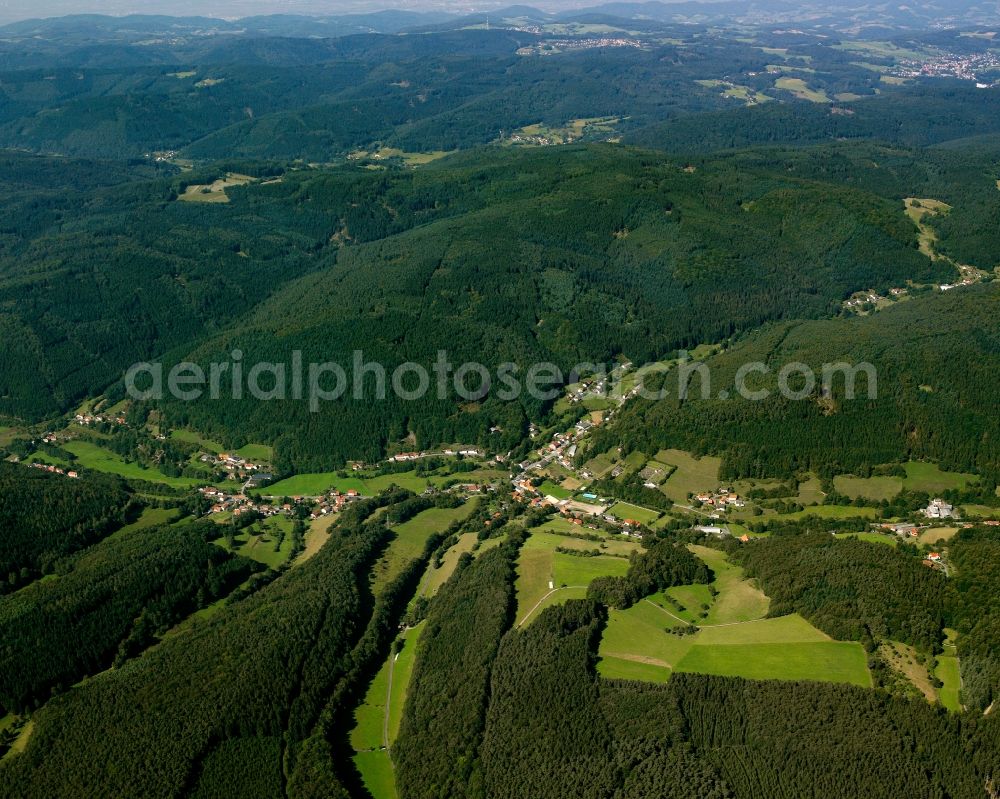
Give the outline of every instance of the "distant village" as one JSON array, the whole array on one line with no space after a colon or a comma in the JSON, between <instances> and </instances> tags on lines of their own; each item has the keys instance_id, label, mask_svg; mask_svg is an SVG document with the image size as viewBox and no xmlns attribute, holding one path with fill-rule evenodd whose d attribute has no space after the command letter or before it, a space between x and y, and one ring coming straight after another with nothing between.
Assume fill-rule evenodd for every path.
<instances>
[{"instance_id":1,"label":"distant village","mask_svg":"<svg viewBox=\"0 0 1000 799\"><path fill-rule=\"evenodd\" d=\"M961 54L947 53L921 60L901 60L897 66L889 71L888 75L904 78L937 77L957 78L963 80L976 81L979 88L986 88L996 85L997 81L982 82L981 77L983 73L994 72L1000 69L1000 53L990 50L982 53Z\"/></svg>"}]
</instances>

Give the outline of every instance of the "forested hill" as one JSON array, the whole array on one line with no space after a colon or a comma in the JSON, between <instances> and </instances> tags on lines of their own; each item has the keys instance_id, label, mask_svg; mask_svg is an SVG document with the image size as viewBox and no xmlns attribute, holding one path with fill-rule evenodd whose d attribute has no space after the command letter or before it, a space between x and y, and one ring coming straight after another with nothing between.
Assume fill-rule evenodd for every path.
<instances>
[{"instance_id":1,"label":"forested hill","mask_svg":"<svg viewBox=\"0 0 1000 799\"><path fill-rule=\"evenodd\" d=\"M605 361L622 354L640 363L704 341L716 341L774 319L824 316L837 312L843 299L858 289L953 277L952 267L932 263L915 248L915 229L896 200L804 178L788 178L777 169L759 170L708 162L695 169L660 155L603 146L457 156L418 171L377 174L343 170L324 175L288 174L281 185L236 192L232 204L205 215L207 221L264 207L305 208L326 214L331 238L312 273L288 285L224 332L185 354L207 364L239 346L246 361L286 362L293 350L302 350L304 361L351 363L353 349L391 369L407 360L430 365L443 348L453 362L517 363L523 371L534 361L553 361L566 370L580 361ZM312 414L304 402L209 401L165 407L169 416L221 435L277 442L282 462L317 468L347 457L377 458L386 442L413 434L421 446L452 440L485 442L502 449L516 446L536 405L486 403L460 409L450 396L446 401L336 402ZM254 263L254 246L241 247Z\"/></svg>"},{"instance_id":2,"label":"forested hill","mask_svg":"<svg viewBox=\"0 0 1000 799\"><path fill-rule=\"evenodd\" d=\"M843 140L872 140L908 146L930 145L986 134L1000 134L1000 94L964 85L950 86L922 85L874 101L862 99L834 107L821 104L784 105L768 104L711 112L693 117L680 117L635 131L628 136L628 141L636 145L668 148L673 152L694 153L767 144L805 144ZM933 108L935 113L928 115L927 108Z\"/></svg>"},{"instance_id":3,"label":"forested hill","mask_svg":"<svg viewBox=\"0 0 1000 799\"><path fill-rule=\"evenodd\" d=\"M866 473L875 465L927 457L957 470L981 472L994 482L1000 479L1000 456L995 443L1000 435L996 412L996 377L1000 364L1000 334L996 322L1000 308L1000 288L992 284L914 299L867 317L780 324L752 334L707 362L712 374L711 398L702 400L698 378L694 379L689 400L680 403L675 392L662 401L636 401L610 429L597 434L595 449L617 446L653 452L666 445L723 456L724 477L789 475L803 469L821 474ZM809 364L819 376L822 363L871 363L877 370L877 399L868 400L865 376L858 378L856 399L846 399L842 376L834 380L832 395L824 396L818 383L805 400L785 400L776 395L776 376L782 365L795 362ZM765 363L770 374L750 376L747 386L772 390L772 397L763 401L740 400L733 390L733 378L742 363ZM732 399L718 400L719 391L732 391Z\"/></svg>"}]
</instances>

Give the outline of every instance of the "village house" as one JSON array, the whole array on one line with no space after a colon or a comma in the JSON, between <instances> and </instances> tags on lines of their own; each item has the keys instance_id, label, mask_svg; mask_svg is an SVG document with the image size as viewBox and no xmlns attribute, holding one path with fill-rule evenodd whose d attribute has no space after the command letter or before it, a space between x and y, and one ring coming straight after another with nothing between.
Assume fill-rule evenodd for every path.
<instances>
[{"instance_id":1,"label":"village house","mask_svg":"<svg viewBox=\"0 0 1000 799\"><path fill-rule=\"evenodd\" d=\"M936 498L922 511L927 518L934 519L950 518L955 515L953 506L942 499Z\"/></svg>"}]
</instances>

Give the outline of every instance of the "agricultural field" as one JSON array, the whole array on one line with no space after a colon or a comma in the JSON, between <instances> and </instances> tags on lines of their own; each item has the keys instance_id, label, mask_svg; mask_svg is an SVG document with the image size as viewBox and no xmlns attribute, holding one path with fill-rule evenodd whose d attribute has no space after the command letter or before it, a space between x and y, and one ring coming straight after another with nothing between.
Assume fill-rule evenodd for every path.
<instances>
[{"instance_id":1,"label":"agricultural field","mask_svg":"<svg viewBox=\"0 0 1000 799\"><path fill-rule=\"evenodd\" d=\"M457 508L431 508L420 513L410 520L392 528L394 537L384 553L372 569L372 590L376 595L397 576L413 560L420 556L428 539L435 533L444 531L454 521L464 520L472 513L476 505L476 501L470 501Z\"/></svg>"},{"instance_id":2,"label":"agricultural field","mask_svg":"<svg viewBox=\"0 0 1000 799\"><path fill-rule=\"evenodd\" d=\"M355 711L355 725L349 735L350 743L355 752L354 759L366 787L374 799L393 799L396 795L394 774L390 751L397 737L420 635L423 627L423 622L401 634L402 648L397 652L391 652L371 683L361 704Z\"/></svg>"},{"instance_id":3,"label":"agricultural field","mask_svg":"<svg viewBox=\"0 0 1000 799\"><path fill-rule=\"evenodd\" d=\"M557 499L568 499L573 496L573 492L548 480L538 486L537 490L544 496L551 496Z\"/></svg>"},{"instance_id":4,"label":"agricultural field","mask_svg":"<svg viewBox=\"0 0 1000 799\"><path fill-rule=\"evenodd\" d=\"M825 495L822 489L822 484L819 478L813 476L799 484L799 489L797 502L805 506L822 503L824 499Z\"/></svg>"},{"instance_id":5,"label":"agricultural field","mask_svg":"<svg viewBox=\"0 0 1000 799\"><path fill-rule=\"evenodd\" d=\"M850 505L818 505L807 507L803 510L790 513L773 515L769 517L775 519L795 520L810 516L827 519L846 519L855 518L874 519L878 511L872 507L857 507Z\"/></svg>"},{"instance_id":6,"label":"agricultural field","mask_svg":"<svg viewBox=\"0 0 1000 799\"><path fill-rule=\"evenodd\" d=\"M660 518L661 514L657 511L648 509L624 502L618 502L607 511L612 515L621 520L634 520L646 525L651 524Z\"/></svg>"},{"instance_id":7,"label":"agricultural field","mask_svg":"<svg viewBox=\"0 0 1000 799\"><path fill-rule=\"evenodd\" d=\"M938 691L939 700L942 706L951 711L957 712L962 709L960 693L961 689L961 681L960 664L957 652L956 641L958 634L955 630L945 629L946 639L943 646L943 652L938 656L935 674L944 685Z\"/></svg>"},{"instance_id":8,"label":"agricultural field","mask_svg":"<svg viewBox=\"0 0 1000 799\"><path fill-rule=\"evenodd\" d=\"M860 644L852 642L838 642L830 640L813 642L737 644L694 646L677 666L677 671L757 679L776 679L790 681L804 680L852 684L871 688L872 680L867 668L866 654Z\"/></svg>"},{"instance_id":9,"label":"agricultural field","mask_svg":"<svg viewBox=\"0 0 1000 799\"><path fill-rule=\"evenodd\" d=\"M204 484L203 480L184 477L170 477L157 470L148 469L137 463L126 462L122 457L90 441L74 440L63 445L64 449L76 456L78 465L85 468L117 475L126 478L159 483L175 488L190 488Z\"/></svg>"},{"instance_id":10,"label":"agricultural field","mask_svg":"<svg viewBox=\"0 0 1000 799\"><path fill-rule=\"evenodd\" d=\"M259 461L270 462L274 456L272 447L262 444L250 443L236 450L234 454L247 460L252 461Z\"/></svg>"},{"instance_id":11,"label":"agricultural field","mask_svg":"<svg viewBox=\"0 0 1000 799\"><path fill-rule=\"evenodd\" d=\"M693 645L694 636L677 636L667 633L666 629L678 623L665 615L660 608L646 601L642 601L627 610L610 610L608 623L600 643L598 670L602 676L615 679L642 679L654 682L665 682Z\"/></svg>"},{"instance_id":12,"label":"agricultural field","mask_svg":"<svg viewBox=\"0 0 1000 799\"><path fill-rule=\"evenodd\" d=\"M421 583L420 595L430 597L434 596L440 588L452 575L462 554L472 551L477 542L477 533L469 532L459 536L458 542L447 551L442 559L441 566L437 568L429 567Z\"/></svg>"},{"instance_id":13,"label":"agricultural field","mask_svg":"<svg viewBox=\"0 0 1000 799\"><path fill-rule=\"evenodd\" d=\"M832 102L824 90L811 89L803 79L790 77L785 76L777 79L774 85L776 89L788 91L800 99L816 103L827 103Z\"/></svg>"},{"instance_id":14,"label":"agricultural field","mask_svg":"<svg viewBox=\"0 0 1000 799\"><path fill-rule=\"evenodd\" d=\"M392 763L388 752L384 750L358 752L354 754L353 761L359 772L366 788L374 799L396 799L397 795Z\"/></svg>"},{"instance_id":15,"label":"agricultural field","mask_svg":"<svg viewBox=\"0 0 1000 799\"><path fill-rule=\"evenodd\" d=\"M162 508L148 507L143 509L140 516L136 521L124 526L111 535L108 540L124 537L138 530L146 529L167 523L179 513L175 508Z\"/></svg>"},{"instance_id":16,"label":"agricultural field","mask_svg":"<svg viewBox=\"0 0 1000 799\"><path fill-rule=\"evenodd\" d=\"M886 662L929 701L934 702L938 700L938 695L931 681L931 677L926 665L920 662L916 650L912 647L901 642L892 641L881 644L880 653Z\"/></svg>"},{"instance_id":17,"label":"agricultural field","mask_svg":"<svg viewBox=\"0 0 1000 799\"><path fill-rule=\"evenodd\" d=\"M261 563L269 568L277 569L287 562L292 553L292 520L285 516L272 516L239 531L235 538L236 546L230 551ZM223 536L213 542L219 546L228 549L226 538ZM280 536L281 542L276 549L275 545Z\"/></svg>"},{"instance_id":18,"label":"agricultural field","mask_svg":"<svg viewBox=\"0 0 1000 799\"><path fill-rule=\"evenodd\" d=\"M959 532L959 527L931 527L921 532L918 538L918 543L928 545L935 545L941 542L947 542Z\"/></svg>"},{"instance_id":19,"label":"agricultural field","mask_svg":"<svg viewBox=\"0 0 1000 799\"><path fill-rule=\"evenodd\" d=\"M715 490L719 487L719 471L721 464L721 458L707 456L700 458L695 458L688 453L679 450L671 449L659 452L653 460L676 468L660 488L667 497L678 503L687 503L689 494Z\"/></svg>"},{"instance_id":20,"label":"agricultural field","mask_svg":"<svg viewBox=\"0 0 1000 799\"><path fill-rule=\"evenodd\" d=\"M741 84L735 84L729 81L714 79L696 80L696 83L707 88L716 88L721 89L721 96L741 100L748 106L770 101L774 99L768 95Z\"/></svg>"},{"instance_id":21,"label":"agricultural field","mask_svg":"<svg viewBox=\"0 0 1000 799\"><path fill-rule=\"evenodd\" d=\"M293 564L297 566L306 562L321 550L323 546L328 540L330 535L329 531L331 526L335 523L339 514L330 514L311 521L304 536L304 547Z\"/></svg>"},{"instance_id":22,"label":"agricultural field","mask_svg":"<svg viewBox=\"0 0 1000 799\"><path fill-rule=\"evenodd\" d=\"M908 476L902 481L905 489L913 491L922 491L931 494L950 489L961 489L966 487L977 479L975 475L963 473L942 471L936 464L923 462L910 461L903 465Z\"/></svg>"},{"instance_id":23,"label":"agricultural field","mask_svg":"<svg viewBox=\"0 0 1000 799\"><path fill-rule=\"evenodd\" d=\"M666 682L673 670L761 679L832 681L871 686L866 654L859 643L834 641L797 614L766 619L769 599L744 578L741 569L730 564L723 553L703 547L692 547L692 551L712 567L718 577L712 587L719 593L714 599L708 586L679 586L644 600L625 611L612 610L600 646L598 672L608 678ZM677 636L666 631L688 622L698 626L696 634ZM709 606L708 616L702 618L703 606Z\"/></svg>"},{"instance_id":24,"label":"agricultural field","mask_svg":"<svg viewBox=\"0 0 1000 799\"><path fill-rule=\"evenodd\" d=\"M238 186L244 186L257 181L251 176L234 173L228 173L225 178L218 179L210 184L193 184L188 186L183 194L178 197L178 201L211 204L225 204L230 202L226 189Z\"/></svg>"},{"instance_id":25,"label":"agricultural field","mask_svg":"<svg viewBox=\"0 0 1000 799\"><path fill-rule=\"evenodd\" d=\"M418 493L422 492L430 486L438 487L456 479L466 482L489 481L505 474L497 470L484 468L472 472L440 475L419 475L414 471L378 475L373 477L341 476L343 472L304 473L287 478L264 488L258 493L268 496L318 496L334 489L343 492L355 490L365 496L374 496L393 485Z\"/></svg>"},{"instance_id":26,"label":"agricultural field","mask_svg":"<svg viewBox=\"0 0 1000 799\"><path fill-rule=\"evenodd\" d=\"M448 155L449 151L408 152L397 148L383 147L377 150L372 151L358 150L348 155L349 160L363 160L384 161L392 159L399 159L407 166L413 167L425 165Z\"/></svg>"},{"instance_id":27,"label":"agricultural field","mask_svg":"<svg viewBox=\"0 0 1000 799\"><path fill-rule=\"evenodd\" d=\"M839 476L834 478L834 486L837 492L853 499L861 497L867 500L878 502L891 499L899 494L903 487L903 478L891 476L874 476L867 478L861 478L853 476Z\"/></svg>"},{"instance_id":28,"label":"agricultural field","mask_svg":"<svg viewBox=\"0 0 1000 799\"><path fill-rule=\"evenodd\" d=\"M519 624L524 624L544 607L574 598L583 598L590 581L601 576L624 576L630 564L622 547L622 555L579 556L555 552L556 548L591 550L600 548L601 543L575 539L544 532L533 532L522 548L518 561L515 588L517 599L517 618ZM607 542L608 547L619 547L623 542ZM546 604L541 603L547 598L552 600Z\"/></svg>"},{"instance_id":29,"label":"agricultural field","mask_svg":"<svg viewBox=\"0 0 1000 799\"><path fill-rule=\"evenodd\" d=\"M225 447L221 444L217 442L203 437L198 433L194 431L182 429L173 429L170 434L170 438L174 440L195 445L203 449L208 452L218 454L225 451Z\"/></svg>"},{"instance_id":30,"label":"agricultural field","mask_svg":"<svg viewBox=\"0 0 1000 799\"><path fill-rule=\"evenodd\" d=\"M607 453L596 456L585 464L584 468L599 479L606 477L615 467L615 463L611 458L610 454Z\"/></svg>"},{"instance_id":31,"label":"agricultural field","mask_svg":"<svg viewBox=\"0 0 1000 799\"><path fill-rule=\"evenodd\" d=\"M743 569L729 562L725 554L717 550L702 546L690 546L689 549L712 569L716 578L713 585L718 594L708 614L700 626L738 623L763 618L768 612L770 601L767 596L756 587L754 583L744 578Z\"/></svg>"}]
</instances>

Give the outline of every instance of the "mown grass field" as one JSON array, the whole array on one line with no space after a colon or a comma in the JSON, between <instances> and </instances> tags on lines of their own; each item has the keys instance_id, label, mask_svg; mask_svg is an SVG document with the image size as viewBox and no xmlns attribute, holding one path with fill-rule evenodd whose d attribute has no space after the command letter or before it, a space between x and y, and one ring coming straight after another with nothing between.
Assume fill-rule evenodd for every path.
<instances>
[{"instance_id":1,"label":"mown grass field","mask_svg":"<svg viewBox=\"0 0 1000 799\"><path fill-rule=\"evenodd\" d=\"M867 669L866 654L859 643L829 641L825 642L786 644L755 644L712 646L694 646L677 666L676 671L756 679L803 680L853 684L863 687L871 687L871 677Z\"/></svg>"},{"instance_id":2,"label":"mown grass field","mask_svg":"<svg viewBox=\"0 0 1000 799\"><path fill-rule=\"evenodd\" d=\"M933 527L922 531L917 541L922 544L933 545L943 541L947 542L959 532L959 527Z\"/></svg>"},{"instance_id":3,"label":"mown grass field","mask_svg":"<svg viewBox=\"0 0 1000 799\"><path fill-rule=\"evenodd\" d=\"M624 502L618 502L609 509L607 512L621 520L634 520L646 525L651 524L660 518L661 514L657 511L648 509Z\"/></svg>"},{"instance_id":4,"label":"mown grass field","mask_svg":"<svg viewBox=\"0 0 1000 799\"><path fill-rule=\"evenodd\" d=\"M938 691L939 700L944 708L957 713L962 709L960 694L961 685L960 662L957 655L956 642L958 633L951 629L945 629L946 639L943 648L943 653L938 656L935 670L935 674L941 681L943 685Z\"/></svg>"},{"instance_id":5,"label":"mown grass field","mask_svg":"<svg viewBox=\"0 0 1000 799\"><path fill-rule=\"evenodd\" d=\"M171 430L170 437L174 440L195 445L209 452L217 454L225 451L225 447L220 443L204 437L195 431L180 429Z\"/></svg>"},{"instance_id":6,"label":"mown grass field","mask_svg":"<svg viewBox=\"0 0 1000 799\"><path fill-rule=\"evenodd\" d=\"M421 634L424 626L424 621L415 627L406 631L403 635L404 644L397 657L394 668L391 689L389 696L388 721L388 742L390 747L394 744L399 732L403 710L415 662Z\"/></svg>"},{"instance_id":7,"label":"mown grass field","mask_svg":"<svg viewBox=\"0 0 1000 799\"><path fill-rule=\"evenodd\" d=\"M948 472L942 471L936 464L912 461L904 464L907 476L903 481L903 486L907 489L913 491L922 491L932 494L949 489L961 489L977 479L974 475L964 473Z\"/></svg>"},{"instance_id":8,"label":"mown grass field","mask_svg":"<svg viewBox=\"0 0 1000 799\"><path fill-rule=\"evenodd\" d=\"M388 752L381 750L358 752L353 756L353 761L359 772L366 788L374 799L396 799L397 795L395 786L394 771Z\"/></svg>"},{"instance_id":9,"label":"mown grass field","mask_svg":"<svg viewBox=\"0 0 1000 799\"><path fill-rule=\"evenodd\" d=\"M866 654L859 643L834 641L798 614L766 619L771 600L744 577L742 569L730 563L723 552L694 545L690 549L714 570L716 598L704 584L669 588L666 595L680 603L681 610L660 593L643 600L627 610L612 610L600 644L598 670L603 677L664 682L674 670L760 679L809 680L840 682L871 686ZM678 636L666 631L684 623L694 623L700 629L694 634ZM706 618L702 618L704 605L709 607Z\"/></svg>"},{"instance_id":10,"label":"mown grass field","mask_svg":"<svg viewBox=\"0 0 1000 799\"><path fill-rule=\"evenodd\" d=\"M177 488L189 488L204 484L204 480L182 477L170 477L157 470L147 469L137 463L129 463L116 454L92 442L77 439L66 443L63 448L75 455L79 466L89 469L118 475L125 478L143 480L158 483Z\"/></svg>"},{"instance_id":11,"label":"mown grass field","mask_svg":"<svg viewBox=\"0 0 1000 799\"><path fill-rule=\"evenodd\" d=\"M774 514L768 518L794 520L810 516L827 519L842 519L857 518L872 519L876 517L877 509L870 507L855 507L851 505L818 505L804 508L804 510L785 514Z\"/></svg>"},{"instance_id":12,"label":"mown grass field","mask_svg":"<svg viewBox=\"0 0 1000 799\"><path fill-rule=\"evenodd\" d=\"M799 78L785 77L780 77L775 82L775 88L785 90L794 94L797 98L816 103L827 103L832 102L824 91L810 88L803 79Z\"/></svg>"},{"instance_id":13,"label":"mown grass field","mask_svg":"<svg viewBox=\"0 0 1000 799\"><path fill-rule=\"evenodd\" d=\"M372 590L376 595L397 576L401 573L408 563L421 555L427 541L433 533L444 531L453 521L465 519L471 514L475 506L475 501L470 501L457 508L431 508L420 513L412 519L391 529L395 536L384 553L374 567L372 573Z\"/></svg>"},{"instance_id":14,"label":"mown grass field","mask_svg":"<svg viewBox=\"0 0 1000 799\"><path fill-rule=\"evenodd\" d=\"M440 588L452 575L462 554L472 551L477 541L477 533L470 533L461 534L457 543L450 548L445 554L440 567L436 568L431 565L421 584L420 592L422 596L433 597Z\"/></svg>"},{"instance_id":15,"label":"mown grass field","mask_svg":"<svg viewBox=\"0 0 1000 799\"><path fill-rule=\"evenodd\" d=\"M115 532L109 539L116 539L129 535L135 531L145 529L170 522L179 512L174 508L158 508L148 507L143 509L142 513L138 519L130 524L124 526Z\"/></svg>"},{"instance_id":16,"label":"mown grass field","mask_svg":"<svg viewBox=\"0 0 1000 799\"><path fill-rule=\"evenodd\" d=\"M679 637L666 632L666 628L678 624L665 615L662 610L645 601L641 601L627 610L611 610L600 644L598 670L603 677L622 679L645 679L655 682L665 682L693 644L694 636Z\"/></svg>"},{"instance_id":17,"label":"mown grass field","mask_svg":"<svg viewBox=\"0 0 1000 799\"><path fill-rule=\"evenodd\" d=\"M745 579L742 568L731 564L723 552L702 546L690 546L689 549L712 569L715 575L714 587L719 593L702 623L706 625L721 624L728 624L763 618L768 612L770 599L752 583Z\"/></svg>"},{"instance_id":18,"label":"mown grass field","mask_svg":"<svg viewBox=\"0 0 1000 799\"><path fill-rule=\"evenodd\" d=\"M675 502L684 503L688 502L688 494L714 490L720 486L718 475L721 464L721 458L707 456L697 459L685 452L673 449L661 450L653 460L657 462L675 467L674 471L660 488L666 496Z\"/></svg>"},{"instance_id":19,"label":"mown grass field","mask_svg":"<svg viewBox=\"0 0 1000 799\"><path fill-rule=\"evenodd\" d=\"M236 547L231 551L261 563L270 568L277 569L288 561L292 553L292 520L285 516L273 516L240 530L236 537ZM213 542L217 545L228 549L226 538L223 536ZM275 550L275 544L280 530L284 535L279 547Z\"/></svg>"},{"instance_id":20,"label":"mown grass field","mask_svg":"<svg viewBox=\"0 0 1000 799\"><path fill-rule=\"evenodd\" d=\"M268 486L257 493L268 496L318 496L334 489L343 492L355 490L365 496L374 496L392 485L419 493L431 486L437 487L456 479L466 482L488 481L503 475L501 471L490 469L480 469L469 473L434 475L419 475L412 471L368 477L349 476L343 477L336 472L314 473L306 473L293 476Z\"/></svg>"},{"instance_id":21,"label":"mown grass field","mask_svg":"<svg viewBox=\"0 0 1000 799\"><path fill-rule=\"evenodd\" d=\"M542 531L532 533L522 548L518 559L515 589L517 600L517 620L522 624L536 616L541 609L574 598L583 598L590 581L601 576L622 576L628 571L628 558L605 555L586 557L555 552L557 547L591 550L600 547L600 543L569 538ZM627 542L608 542L609 548L621 544L628 546ZM543 605L538 604L551 593ZM621 553L625 555L625 548L621 546Z\"/></svg>"},{"instance_id":22,"label":"mown grass field","mask_svg":"<svg viewBox=\"0 0 1000 799\"><path fill-rule=\"evenodd\" d=\"M898 495L903 487L903 478L891 476L875 476L867 478L862 478L851 476L839 476L834 479L834 486L839 493L854 499L861 497L865 499L875 501L888 500Z\"/></svg>"},{"instance_id":23,"label":"mown grass field","mask_svg":"<svg viewBox=\"0 0 1000 799\"><path fill-rule=\"evenodd\" d=\"M267 445L261 444L250 443L236 450L234 454L250 461L263 461L268 462L273 459L273 448Z\"/></svg>"},{"instance_id":24,"label":"mown grass field","mask_svg":"<svg viewBox=\"0 0 1000 799\"><path fill-rule=\"evenodd\" d=\"M556 484L550 480L546 480L536 489L544 496L551 496L557 499L568 499L573 496L573 492Z\"/></svg>"}]
</instances>

